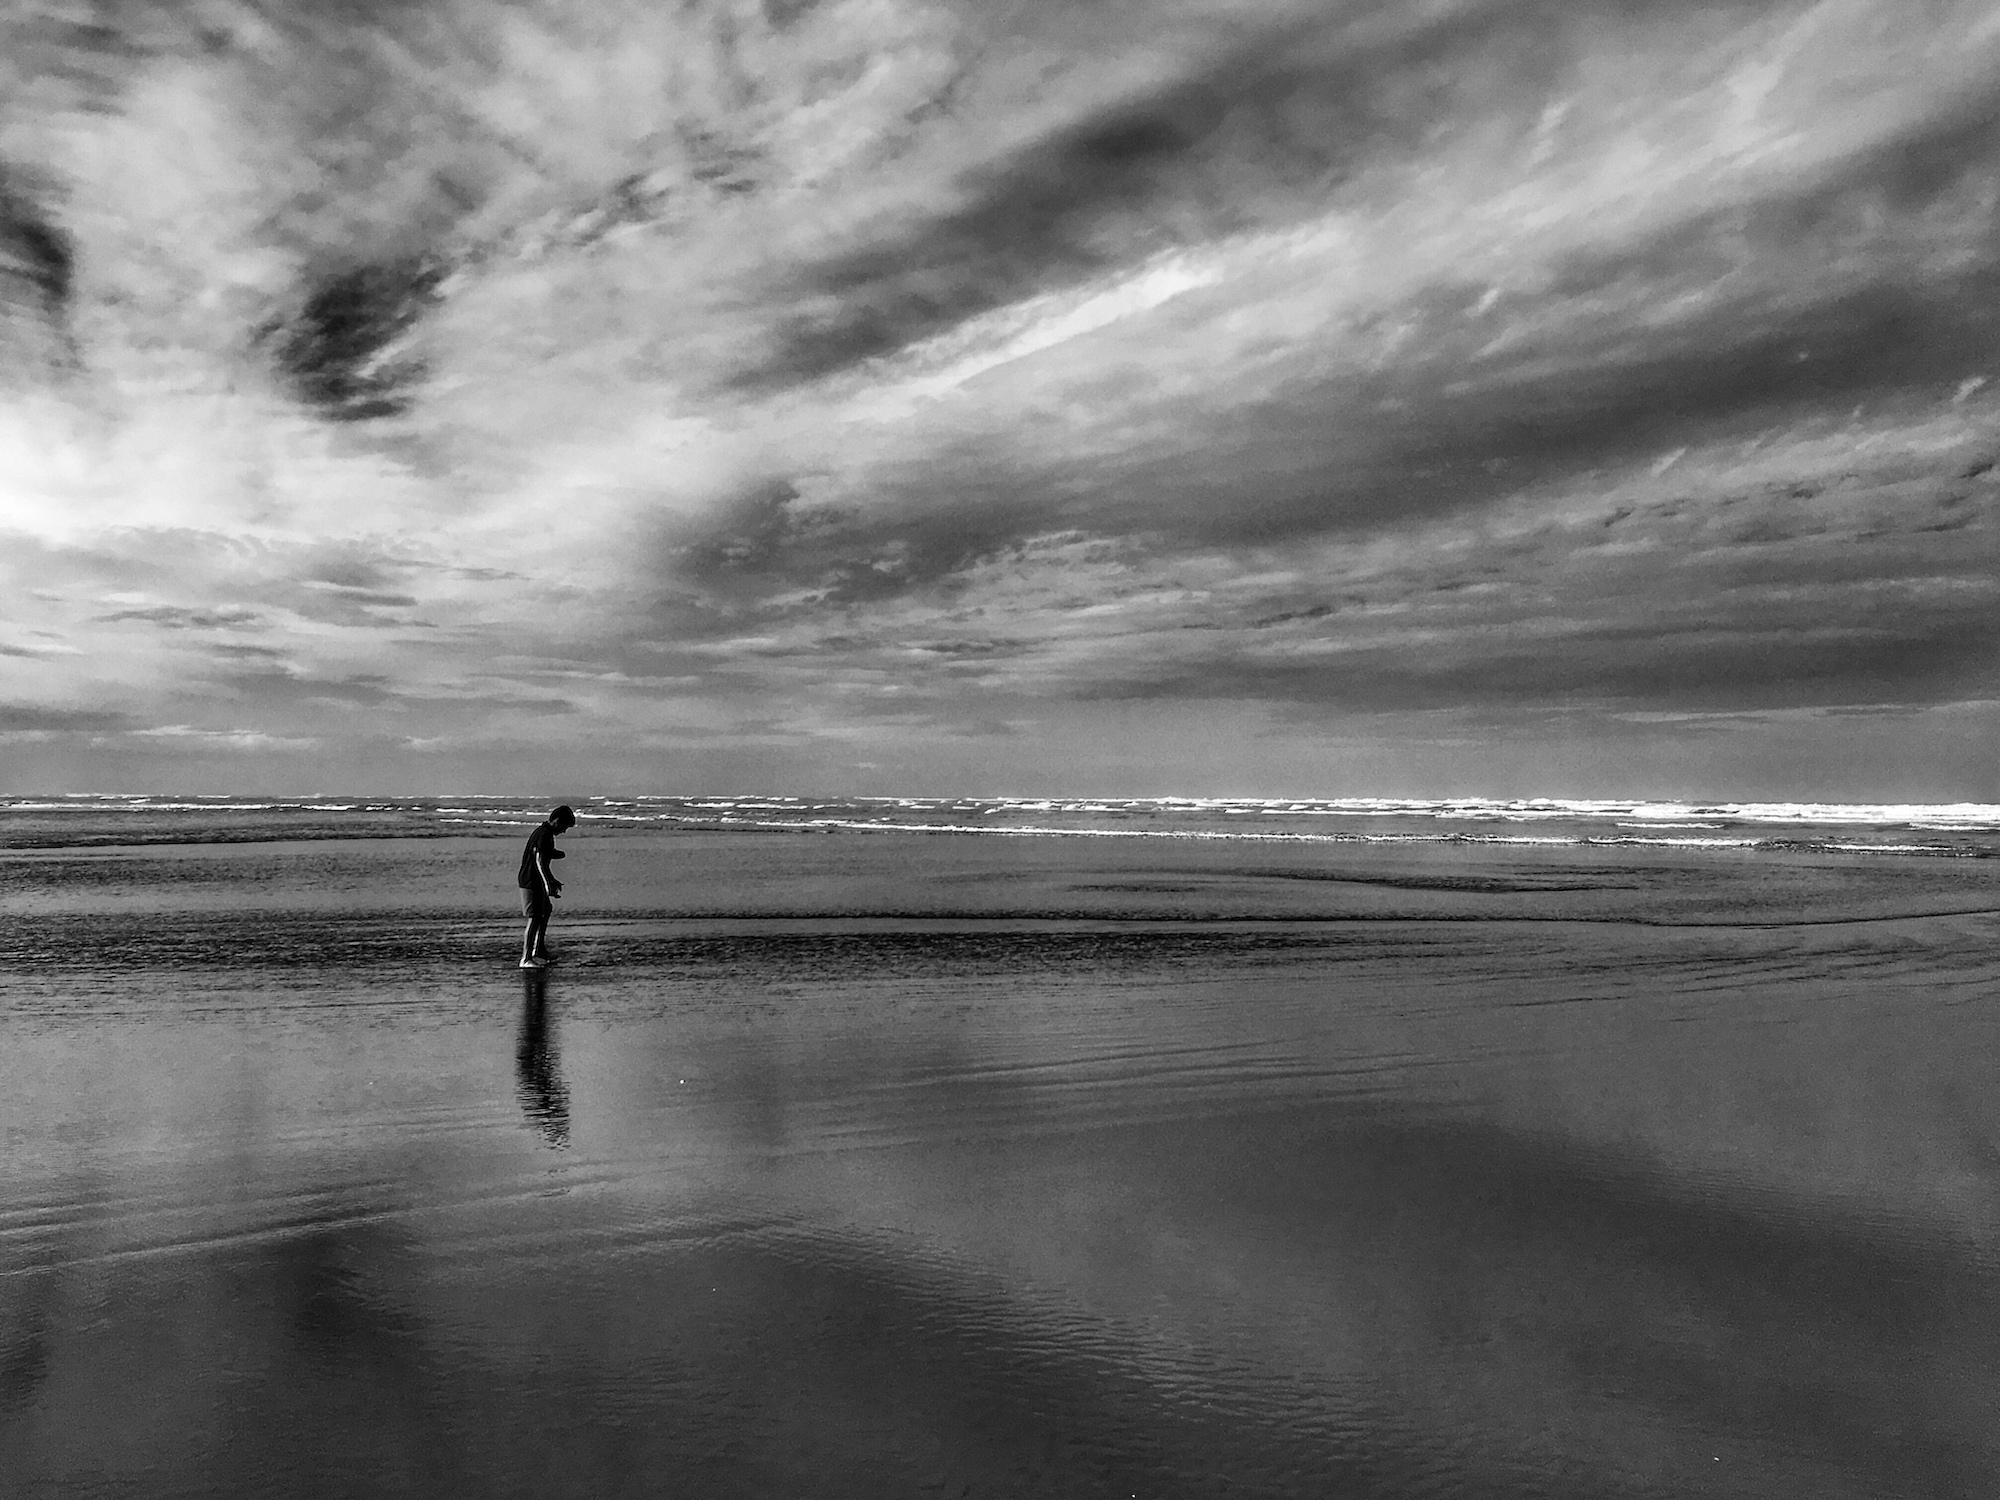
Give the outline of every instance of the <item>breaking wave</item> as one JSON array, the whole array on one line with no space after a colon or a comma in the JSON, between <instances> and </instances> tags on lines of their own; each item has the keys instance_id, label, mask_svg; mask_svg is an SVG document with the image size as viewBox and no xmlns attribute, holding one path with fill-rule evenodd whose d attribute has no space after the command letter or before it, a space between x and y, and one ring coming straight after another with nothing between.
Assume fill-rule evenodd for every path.
<instances>
[{"instance_id":1,"label":"breaking wave","mask_svg":"<svg viewBox=\"0 0 2000 1500\"><path fill-rule=\"evenodd\" d=\"M1100 797L1080 798L880 796L830 799L757 794L696 796L637 794L571 799L582 821L602 833L674 829L705 832L943 835L1018 838L1125 838L1323 843L1472 843L1506 845L1642 847L1688 850L1790 849L1839 854L1983 857L2000 851L2000 805L1662 801L1605 799ZM0 799L0 848L397 837L498 836L534 824L550 804L494 794L463 793L434 798L74 796Z\"/></svg>"}]
</instances>

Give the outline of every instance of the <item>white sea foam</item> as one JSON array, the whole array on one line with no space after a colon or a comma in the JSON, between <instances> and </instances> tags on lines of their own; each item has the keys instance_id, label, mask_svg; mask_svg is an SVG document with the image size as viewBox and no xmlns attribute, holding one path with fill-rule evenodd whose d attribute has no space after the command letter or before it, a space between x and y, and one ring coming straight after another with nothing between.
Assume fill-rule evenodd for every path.
<instances>
[{"instance_id":1,"label":"white sea foam","mask_svg":"<svg viewBox=\"0 0 2000 1500\"><path fill-rule=\"evenodd\" d=\"M708 821L766 829L837 829L862 833L968 834L996 837L1144 839L1194 841L1335 844L1359 843L1378 844L1451 843L1554 847L1583 847L1593 845L1705 848L1752 847L1763 841L1753 838L1692 839L1573 836L1569 837L1462 833L1311 833L1282 830L1260 831L1071 827L1022 824L1001 826L946 823L910 823L860 819L817 818L793 820L727 818Z\"/></svg>"},{"instance_id":2,"label":"white sea foam","mask_svg":"<svg viewBox=\"0 0 2000 1500\"><path fill-rule=\"evenodd\" d=\"M263 802L202 801L194 802L154 801L147 799L135 799L120 805L134 811L188 811L211 812L266 811L279 809L287 804Z\"/></svg>"},{"instance_id":3,"label":"white sea foam","mask_svg":"<svg viewBox=\"0 0 2000 1500\"><path fill-rule=\"evenodd\" d=\"M1597 845L1673 849L1814 848L1845 853L2000 855L2000 805L1972 803L1699 802L1637 799L1345 797L1341 798L960 796L954 797L869 796L830 800L773 795L633 795L577 799L580 816L608 832L614 826L969 834L1015 837L1134 838L1199 841L1401 844L1447 842L1564 846ZM402 798L363 803L312 798L289 801L98 794L0 800L0 814L21 818L90 812L185 821L193 837L203 818L352 811L424 825L516 827L539 818L543 803L469 791L452 798Z\"/></svg>"}]
</instances>

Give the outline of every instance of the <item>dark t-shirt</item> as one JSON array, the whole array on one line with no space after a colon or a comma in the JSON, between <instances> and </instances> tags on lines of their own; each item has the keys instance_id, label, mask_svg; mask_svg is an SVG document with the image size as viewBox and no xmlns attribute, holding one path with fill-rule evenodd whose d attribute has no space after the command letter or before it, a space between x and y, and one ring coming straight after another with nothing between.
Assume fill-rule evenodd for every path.
<instances>
[{"instance_id":1,"label":"dark t-shirt","mask_svg":"<svg viewBox=\"0 0 2000 1500\"><path fill-rule=\"evenodd\" d=\"M525 844L518 872L517 883L523 889L542 890L542 883L538 866L538 856L545 852L551 860L562 858L562 853L554 847L555 829L545 821L530 834Z\"/></svg>"}]
</instances>

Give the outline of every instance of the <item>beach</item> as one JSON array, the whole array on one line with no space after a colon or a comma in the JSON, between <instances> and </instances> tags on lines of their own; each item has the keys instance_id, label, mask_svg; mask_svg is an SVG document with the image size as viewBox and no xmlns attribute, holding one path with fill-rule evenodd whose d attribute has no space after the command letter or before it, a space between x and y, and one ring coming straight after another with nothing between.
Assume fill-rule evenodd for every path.
<instances>
[{"instance_id":1,"label":"beach","mask_svg":"<svg viewBox=\"0 0 2000 1500\"><path fill-rule=\"evenodd\" d=\"M1358 1496L1973 1496L2000 1492L2000 1020L2000 865L1980 817L1692 811L1010 803L580 802L545 972L520 972L513 872L533 811L508 800L28 803L0 810L0 1465L25 1495Z\"/></svg>"}]
</instances>

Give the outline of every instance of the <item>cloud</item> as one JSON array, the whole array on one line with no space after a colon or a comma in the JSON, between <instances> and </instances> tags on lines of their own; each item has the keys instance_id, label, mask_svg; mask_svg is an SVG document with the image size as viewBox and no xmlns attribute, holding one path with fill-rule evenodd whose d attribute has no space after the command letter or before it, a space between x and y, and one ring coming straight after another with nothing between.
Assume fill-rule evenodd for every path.
<instances>
[{"instance_id":1,"label":"cloud","mask_svg":"<svg viewBox=\"0 0 2000 1500\"><path fill-rule=\"evenodd\" d=\"M0 734L60 734L116 731L127 727L129 721L121 714L102 710L59 708L17 703L0 703Z\"/></svg>"},{"instance_id":2,"label":"cloud","mask_svg":"<svg viewBox=\"0 0 2000 1500\"><path fill-rule=\"evenodd\" d=\"M153 623L165 629L181 630L194 629L241 629L258 625L262 619L255 611L239 608L212 609L162 605L121 610L96 617L99 622L110 623L131 620Z\"/></svg>"},{"instance_id":3,"label":"cloud","mask_svg":"<svg viewBox=\"0 0 2000 1500\"><path fill-rule=\"evenodd\" d=\"M1233 703L1273 730L1365 713L1441 745L1431 714L1625 734L1665 716L1898 707L1922 755L1922 710L1993 693L1991 444L2000 277L2000 31L1983 3L1551 7L1522 0L1319 7L1178 0L1104 7L841 0L805 7L429 1L399 7L167 4L124 11L97 31L26 11L9 20L0 86L0 496L8 694L190 732L145 736L154 754L239 734L336 760L370 735L351 710L396 716L382 746L544 746L610 768L648 741L730 743L802 775L897 736L946 762L1049 721L1103 746L1133 712L1205 715ZM870 748L884 777L914 763Z\"/></svg>"},{"instance_id":4,"label":"cloud","mask_svg":"<svg viewBox=\"0 0 2000 1500\"><path fill-rule=\"evenodd\" d=\"M313 738L276 736L260 730L238 728L216 729L176 724L131 730L132 737L143 740L161 740L190 743L204 749L259 752L308 750L317 747L319 741Z\"/></svg>"}]
</instances>

